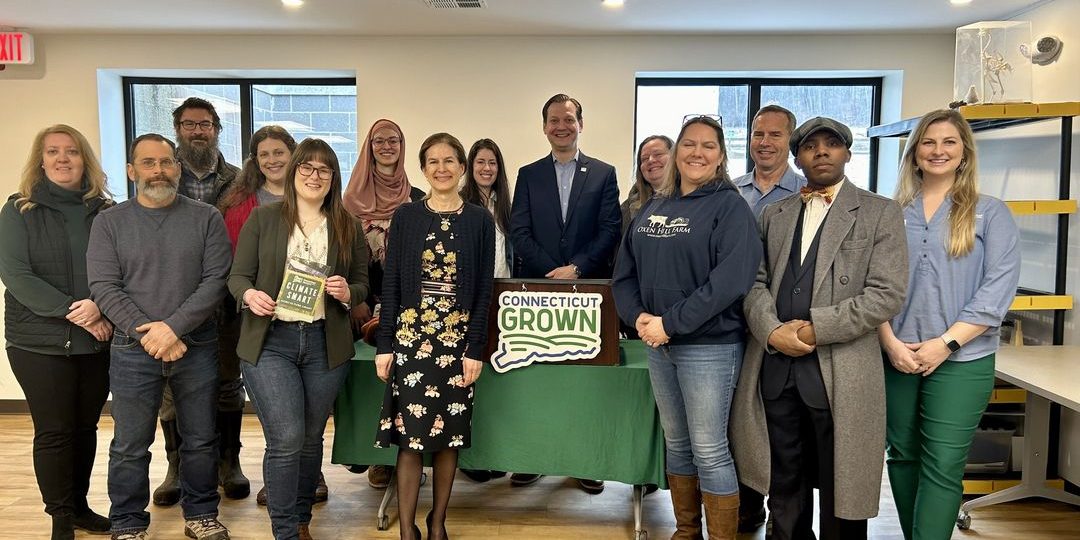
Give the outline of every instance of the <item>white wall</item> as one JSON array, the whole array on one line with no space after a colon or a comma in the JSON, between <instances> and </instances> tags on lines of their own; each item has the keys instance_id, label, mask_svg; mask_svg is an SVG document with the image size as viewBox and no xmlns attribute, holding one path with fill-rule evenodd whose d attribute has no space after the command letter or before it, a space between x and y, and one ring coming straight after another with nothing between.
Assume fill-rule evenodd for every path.
<instances>
[{"instance_id":1,"label":"white wall","mask_svg":"<svg viewBox=\"0 0 1080 540\"><path fill-rule=\"evenodd\" d=\"M101 69L354 69L357 76L358 122L362 136L375 118L390 117L400 124L407 137L407 164L414 183L423 184L414 154L425 135L447 130L466 142L485 136L500 142L511 171L549 151L541 131L540 106L553 93L564 92L579 98L584 108L583 151L616 165L624 194L632 176L635 73L645 71L901 70L904 74L899 114L906 118L946 104L951 96L953 35L723 36L392 38L171 35L64 35L35 35L41 65L31 67L11 66L0 74L0 105L5 126L0 132L0 146L9 158L0 161L0 191L13 192L31 139L39 128L62 121L83 131L97 149L100 145L96 70ZM0 365L0 399L21 399L21 393L5 362Z\"/></svg>"},{"instance_id":2,"label":"white wall","mask_svg":"<svg viewBox=\"0 0 1080 540\"><path fill-rule=\"evenodd\" d=\"M1033 98L1035 102L1080 101L1080 30L1075 23L1080 17L1080 3L1073 0L1057 0L1020 15L1016 19L1032 21L1033 39L1045 34L1055 35L1064 41L1064 47L1058 61L1047 66L1033 66ZM1032 130L1025 132L1022 142L1023 147L1031 150L1031 154L1020 154L1021 166L1028 168L1027 174L1017 176L1025 181L1027 189L1045 191L1048 183L1056 185L1059 132L1060 126L1055 122L1030 126ZM1080 484L1080 413L1063 407L1061 418L1061 424L1058 467L1060 475L1074 484ZM1070 221L1067 292L1075 297L1080 294L1077 285L1080 280L1080 215L1074 214ZM1080 199L1080 120L1074 117L1071 178L1071 198ZM1066 318L1065 343L1072 345L1080 344L1080 328L1075 308ZM1043 223L1031 223L1031 230L1044 231L1054 226ZM1023 159L1033 154L1045 154L1049 159ZM1052 246L1044 251L1052 251Z\"/></svg>"}]
</instances>

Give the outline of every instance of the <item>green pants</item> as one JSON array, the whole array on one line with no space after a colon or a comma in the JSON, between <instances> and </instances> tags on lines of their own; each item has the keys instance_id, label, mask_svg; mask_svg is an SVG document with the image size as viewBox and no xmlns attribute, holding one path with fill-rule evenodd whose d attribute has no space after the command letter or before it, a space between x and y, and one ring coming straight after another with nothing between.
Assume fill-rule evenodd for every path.
<instances>
[{"instance_id":1,"label":"green pants","mask_svg":"<svg viewBox=\"0 0 1080 540\"><path fill-rule=\"evenodd\" d=\"M890 482L904 536L908 540L948 540L951 536L963 495L962 480L970 446L976 429L989 401L994 383L994 354L976 360L965 362L945 361L929 376L902 373L892 368L887 359L885 373L887 408L887 463Z\"/></svg>"}]
</instances>

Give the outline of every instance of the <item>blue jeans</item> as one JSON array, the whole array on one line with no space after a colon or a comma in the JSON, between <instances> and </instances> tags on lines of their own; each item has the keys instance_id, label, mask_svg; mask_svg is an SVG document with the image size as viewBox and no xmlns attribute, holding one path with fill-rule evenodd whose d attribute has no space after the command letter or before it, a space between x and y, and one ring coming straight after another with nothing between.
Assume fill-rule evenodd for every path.
<instances>
[{"instance_id":1,"label":"blue jeans","mask_svg":"<svg viewBox=\"0 0 1080 540\"><path fill-rule=\"evenodd\" d=\"M323 455L323 437L327 421L338 392L349 370L349 361L331 370L328 364L325 333L322 321L311 323L287 323L275 321L270 327L257 363L242 362L243 377L263 428L266 444L263 462L264 485L267 491L267 506L275 539L298 539L298 524L311 522L311 511Z\"/></svg>"},{"instance_id":2,"label":"blue jeans","mask_svg":"<svg viewBox=\"0 0 1080 540\"><path fill-rule=\"evenodd\" d=\"M116 330L111 345L110 381L114 435L109 452L108 490L111 502L110 516L113 532L118 533L148 529L151 516L146 510L150 495L148 471L151 457L149 448L154 439L163 391L167 383L175 397L178 428L182 441L179 451L180 465L181 506L186 520L218 516L218 495L216 415L217 395L217 328L211 321L181 338L188 347L186 354L176 362L162 362L147 354L138 341Z\"/></svg>"},{"instance_id":3,"label":"blue jeans","mask_svg":"<svg viewBox=\"0 0 1080 540\"><path fill-rule=\"evenodd\" d=\"M649 350L649 369L653 390L665 435L666 447L666 471L679 476L698 476L702 492L717 495L730 495L738 492L737 475L728 442L728 423L732 397L742 360L744 343L728 344L698 344L665 346Z\"/></svg>"}]
</instances>

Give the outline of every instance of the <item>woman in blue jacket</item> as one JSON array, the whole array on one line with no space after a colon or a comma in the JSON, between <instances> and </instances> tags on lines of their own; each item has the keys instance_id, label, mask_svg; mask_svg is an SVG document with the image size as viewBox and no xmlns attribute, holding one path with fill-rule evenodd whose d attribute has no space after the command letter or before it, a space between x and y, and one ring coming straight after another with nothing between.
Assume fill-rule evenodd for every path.
<instances>
[{"instance_id":1,"label":"woman in blue jacket","mask_svg":"<svg viewBox=\"0 0 1080 540\"><path fill-rule=\"evenodd\" d=\"M632 221L624 238L612 282L619 316L628 324L634 325L649 349L649 370L667 445L667 473L677 525L676 538L701 538L701 509L704 505L709 538L735 538L738 516L738 485L727 437L730 404L743 354L746 329L741 301L753 284L762 256L762 247L752 212L728 178L723 131L719 122L708 115L688 119L677 138L670 168L660 189Z\"/></svg>"}]
</instances>

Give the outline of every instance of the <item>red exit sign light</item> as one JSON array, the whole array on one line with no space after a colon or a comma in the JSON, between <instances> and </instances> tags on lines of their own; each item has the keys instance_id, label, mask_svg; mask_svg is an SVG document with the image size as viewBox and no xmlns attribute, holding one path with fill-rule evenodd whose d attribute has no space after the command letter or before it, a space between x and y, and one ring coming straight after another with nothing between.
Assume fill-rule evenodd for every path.
<instances>
[{"instance_id":1,"label":"red exit sign light","mask_svg":"<svg viewBox=\"0 0 1080 540\"><path fill-rule=\"evenodd\" d=\"M29 33L21 32L0 32L0 64L32 64L34 61L34 47L33 38Z\"/></svg>"}]
</instances>

